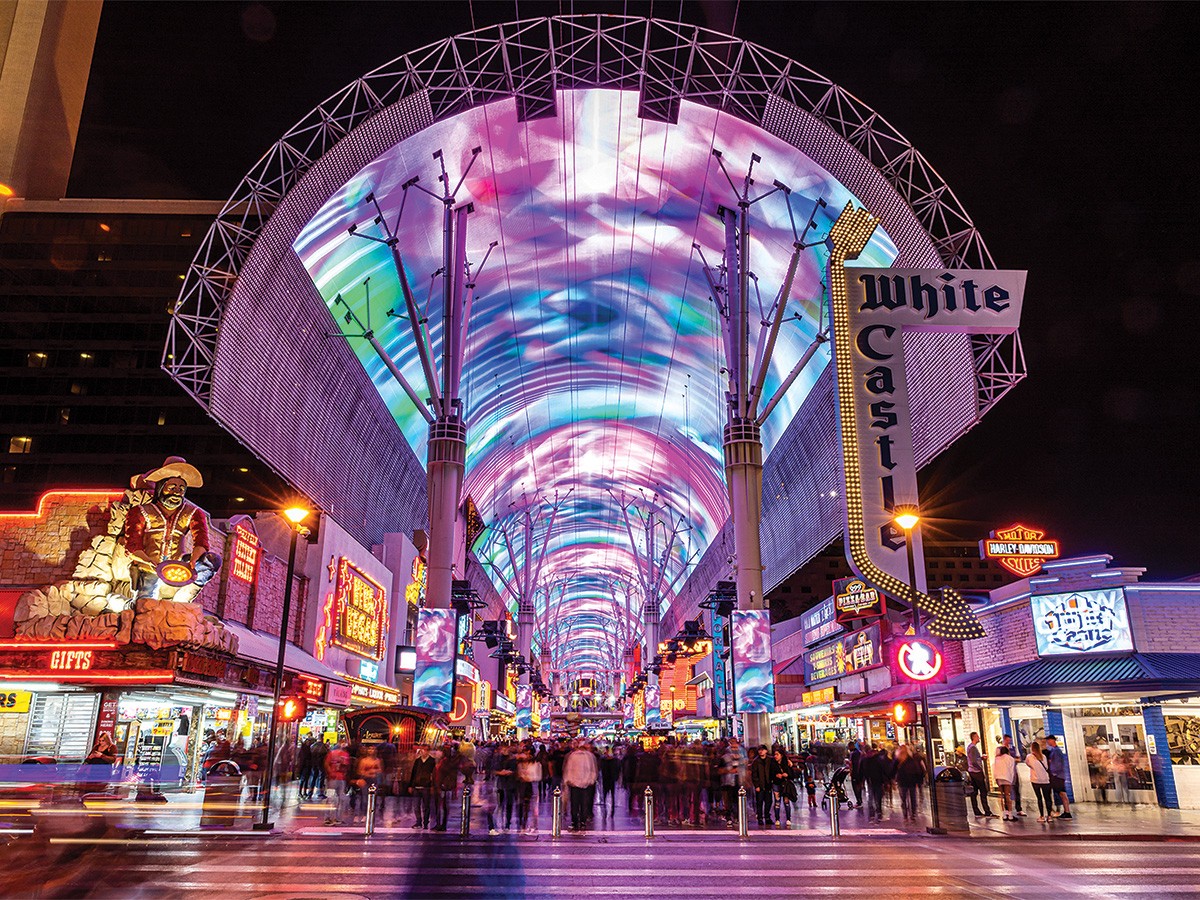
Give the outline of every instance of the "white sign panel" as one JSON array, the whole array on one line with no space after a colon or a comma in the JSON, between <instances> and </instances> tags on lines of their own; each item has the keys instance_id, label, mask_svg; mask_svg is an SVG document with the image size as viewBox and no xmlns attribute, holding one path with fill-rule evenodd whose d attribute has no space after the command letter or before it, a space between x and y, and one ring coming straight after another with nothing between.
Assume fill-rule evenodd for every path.
<instances>
[{"instance_id":1,"label":"white sign panel","mask_svg":"<svg viewBox=\"0 0 1200 900\"><path fill-rule=\"evenodd\" d=\"M1031 605L1038 654L1042 656L1098 652L1133 651L1133 646L1124 591L1120 588L1032 596Z\"/></svg>"}]
</instances>

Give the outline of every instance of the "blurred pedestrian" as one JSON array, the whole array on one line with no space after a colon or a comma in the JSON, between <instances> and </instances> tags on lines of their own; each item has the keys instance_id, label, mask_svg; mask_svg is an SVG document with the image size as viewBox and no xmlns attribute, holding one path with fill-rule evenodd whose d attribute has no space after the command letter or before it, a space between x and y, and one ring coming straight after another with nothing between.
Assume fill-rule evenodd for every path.
<instances>
[{"instance_id":1,"label":"blurred pedestrian","mask_svg":"<svg viewBox=\"0 0 1200 900\"><path fill-rule=\"evenodd\" d=\"M1011 754L1008 747L1002 745L998 748L994 763L993 774L1001 796L1003 820L1008 821L1017 821L1017 816L1013 810L1012 787L1016 772L1016 760Z\"/></svg>"},{"instance_id":2,"label":"blurred pedestrian","mask_svg":"<svg viewBox=\"0 0 1200 900\"><path fill-rule=\"evenodd\" d=\"M594 789L598 774L595 757L591 750L581 741L577 741L572 751L564 758L562 782L568 787L570 795L571 830L577 832L585 829L587 818L587 799L589 791Z\"/></svg>"},{"instance_id":3,"label":"blurred pedestrian","mask_svg":"<svg viewBox=\"0 0 1200 900\"><path fill-rule=\"evenodd\" d=\"M1030 772L1030 780L1034 790L1039 812L1038 822L1048 822L1053 814L1054 805L1048 761L1039 743L1033 742L1030 746L1030 751L1025 760Z\"/></svg>"}]
</instances>

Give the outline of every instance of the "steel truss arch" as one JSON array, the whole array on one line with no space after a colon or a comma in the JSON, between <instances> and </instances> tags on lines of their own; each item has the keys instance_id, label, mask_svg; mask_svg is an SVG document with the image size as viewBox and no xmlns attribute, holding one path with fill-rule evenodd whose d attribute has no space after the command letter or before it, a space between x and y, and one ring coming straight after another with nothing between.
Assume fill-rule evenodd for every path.
<instances>
[{"instance_id":1,"label":"steel truss arch","mask_svg":"<svg viewBox=\"0 0 1200 900\"><path fill-rule=\"evenodd\" d=\"M707 106L758 126L807 153L810 144L832 138L859 154L908 205L946 267L993 268L991 255L961 203L924 156L885 119L851 93L803 65L765 47L696 25L630 16L591 14L519 20L450 37L410 52L358 78L314 108L273 145L239 183L202 242L173 307L162 367L200 404L210 409L212 376L222 312L245 261L279 204L306 175L321 176L318 163L336 148L361 157L364 147L353 145L362 128L386 111L392 115L386 129L393 139L405 139L434 123L483 104L514 97L521 120L555 115L558 90L590 87L639 91L639 116L673 122L683 100Z\"/></svg>"}]
</instances>

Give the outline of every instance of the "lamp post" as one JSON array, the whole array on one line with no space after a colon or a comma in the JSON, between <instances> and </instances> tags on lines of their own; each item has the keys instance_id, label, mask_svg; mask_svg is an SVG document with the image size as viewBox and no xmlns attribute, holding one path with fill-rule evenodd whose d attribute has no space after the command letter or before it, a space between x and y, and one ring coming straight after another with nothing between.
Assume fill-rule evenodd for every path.
<instances>
[{"instance_id":1,"label":"lamp post","mask_svg":"<svg viewBox=\"0 0 1200 900\"><path fill-rule=\"evenodd\" d=\"M919 638L922 626L920 612L916 601L917 587L913 535L913 531L918 525L921 519L916 505L898 505L895 510L894 523L904 531L907 555L912 623L914 638ZM920 720L923 731L927 765L927 782L930 802L931 822L930 833L937 834L945 833L940 824L934 778L934 765L931 723L928 706L928 691L926 681L921 681L919 685L920 705Z\"/></svg>"},{"instance_id":2,"label":"lamp post","mask_svg":"<svg viewBox=\"0 0 1200 900\"><path fill-rule=\"evenodd\" d=\"M273 698L265 775L265 782L260 821L254 826L255 830L269 830L274 826L269 820L270 801L274 775L274 766L277 738L277 727L284 672L285 655L287 643L297 542L301 533L307 534L308 530L301 524L308 515L310 510L300 507L291 507L282 512L292 526L284 593L277 659L275 671Z\"/></svg>"}]
</instances>

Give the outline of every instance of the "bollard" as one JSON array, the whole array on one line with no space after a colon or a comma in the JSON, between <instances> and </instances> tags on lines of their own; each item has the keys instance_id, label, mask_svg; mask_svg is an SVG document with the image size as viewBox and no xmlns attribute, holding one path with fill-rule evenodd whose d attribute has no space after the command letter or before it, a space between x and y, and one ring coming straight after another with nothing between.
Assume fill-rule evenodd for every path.
<instances>
[{"instance_id":1,"label":"bollard","mask_svg":"<svg viewBox=\"0 0 1200 900\"><path fill-rule=\"evenodd\" d=\"M552 837L556 838L561 836L562 821L562 793L560 787L556 787L553 794L552 803Z\"/></svg>"},{"instance_id":2,"label":"bollard","mask_svg":"<svg viewBox=\"0 0 1200 900\"><path fill-rule=\"evenodd\" d=\"M647 786L644 792L645 838L654 838L654 807L655 803L654 799L654 795L651 787Z\"/></svg>"},{"instance_id":3,"label":"bollard","mask_svg":"<svg viewBox=\"0 0 1200 900\"><path fill-rule=\"evenodd\" d=\"M749 833L748 829L747 806L747 793L744 785L739 787L738 794L738 828L740 837L748 837Z\"/></svg>"},{"instance_id":4,"label":"bollard","mask_svg":"<svg viewBox=\"0 0 1200 900\"><path fill-rule=\"evenodd\" d=\"M376 785L373 783L368 786L366 804L364 830L365 836L369 837L373 835L375 824L377 789Z\"/></svg>"},{"instance_id":5,"label":"bollard","mask_svg":"<svg viewBox=\"0 0 1200 900\"><path fill-rule=\"evenodd\" d=\"M465 785L462 792L461 811L460 836L465 837L469 835L470 831L470 792L471 788Z\"/></svg>"},{"instance_id":6,"label":"bollard","mask_svg":"<svg viewBox=\"0 0 1200 900\"><path fill-rule=\"evenodd\" d=\"M830 813L830 834L832 838L836 838L840 836L840 802L836 793L829 797Z\"/></svg>"}]
</instances>

